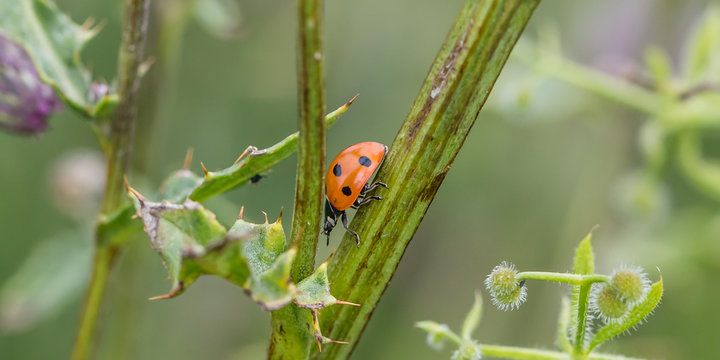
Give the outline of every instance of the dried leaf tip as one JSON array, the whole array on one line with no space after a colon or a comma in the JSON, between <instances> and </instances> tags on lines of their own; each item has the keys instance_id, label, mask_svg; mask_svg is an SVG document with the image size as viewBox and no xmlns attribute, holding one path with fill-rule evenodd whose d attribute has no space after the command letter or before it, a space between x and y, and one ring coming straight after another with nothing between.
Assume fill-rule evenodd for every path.
<instances>
[{"instance_id":1,"label":"dried leaf tip","mask_svg":"<svg viewBox=\"0 0 720 360\"><path fill-rule=\"evenodd\" d=\"M130 186L129 182L126 175L123 175L123 178L127 191L131 193L141 202L145 200L145 199L140 193Z\"/></svg>"},{"instance_id":2,"label":"dried leaf tip","mask_svg":"<svg viewBox=\"0 0 720 360\"><path fill-rule=\"evenodd\" d=\"M275 223L276 224L280 224L282 219L283 213L283 209L284 209L282 206L278 217Z\"/></svg>"},{"instance_id":3,"label":"dried leaf tip","mask_svg":"<svg viewBox=\"0 0 720 360\"><path fill-rule=\"evenodd\" d=\"M203 170L205 178L209 178L210 175L208 170L206 168L204 164L202 163L204 162L200 162L200 164Z\"/></svg>"},{"instance_id":4,"label":"dried leaf tip","mask_svg":"<svg viewBox=\"0 0 720 360\"><path fill-rule=\"evenodd\" d=\"M237 218L238 220L242 220L244 215L244 206L241 206L241 208Z\"/></svg>"},{"instance_id":5,"label":"dried leaf tip","mask_svg":"<svg viewBox=\"0 0 720 360\"><path fill-rule=\"evenodd\" d=\"M188 170L190 170L189 169L191 165L194 153L194 149L191 147L189 147L186 152L186 153L184 161L183 169Z\"/></svg>"},{"instance_id":6,"label":"dried leaf tip","mask_svg":"<svg viewBox=\"0 0 720 360\"><path fill-rule=\"evenodd\" d=\"M173 297L170 293L166 294L165 294L148 298L148 300L162 300L169 299Z\"/></svg>"},{"instance_id":7,"label":"dried leaf tip","mask_svg":"<svg viewBox=\"0 0 720 360\"><path fill-rule=\"evenodd\" d=\"M359 93L358 93L345 104L345 107L349 107L357 98L359 95Z\"/></svg>"},{"instance_id":8,"label":"dried leaf tip","mask_svg":"<svg viewBox=\"0 0 720 360\"><path fill-rule=\"evenodd\" d=\"M348 305L357 306L357 307L361 306L360 304L349 302L341 300L336 300L335 304L344 305Z\"/></svg>"},{"instance_id":9,"label":"dried leaf tip","mask_svg":"<svg viewBox=\"0 0 720 360\"><path fill-rule=\"evenodd\" d=\"M263 211L261 212L264 214L265 218L265 224L269 224L268 217L268 216L267 212Z\"/></svg>"}]
</instances>

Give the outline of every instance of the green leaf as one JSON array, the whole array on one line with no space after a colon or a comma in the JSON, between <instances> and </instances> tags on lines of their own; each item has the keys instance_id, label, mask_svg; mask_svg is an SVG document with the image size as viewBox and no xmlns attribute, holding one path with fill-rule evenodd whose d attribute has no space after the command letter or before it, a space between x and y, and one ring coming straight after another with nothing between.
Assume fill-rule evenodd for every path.
<instances>
[{"instance_id":1,"label":"green leaf","mask_svg":"<svg viewBox=\"0 0 720 360\"><path fill-rule=\"evenodd\" d=\"M462 339L449 329L447 325L438 323L433 321L422 321L415 323L416 327L428 332L427 341L428 345L434 349L439 350L443 348L445 340L449 340L459 345L462 345Z\"/></svg>"},{"instance_id":2,"label":"green leaf","mask_svg":"<svg viewBox=\"0 0 720 360\"><path fill-rule=\"evenodd\" d=\"M472 334L477 327L481 319L482 315L482 297L479 291L475 291L475 300L473 305L471 309L466 316L462 328L461 335L464 340L470 340Z\"/></svg>"},{"instance_id":3,"label":"green leaf","mask_svg":"<svg viewBox=\"0 0 720 360\"><path fill-rule=\"evenodd\" d=\"M203 180L203 178L198 176L194 173L187 169L181 169L176 171L167 178L160 189L160 195L162 199L172 202L177 203L185 201L195 187L196 188Z\"/></svg>"},{"instance_id":4,"label":"green leaf","mask_svg":"<svg viewBox=\"0 0 720 360\"><path fill-rule=\"evenodd\" d=\"M96 116L100 110L106 111L117 102L117 96L113 94L91 94L92 83L89 71L80 63L80 52L89 40L93 38L98 31L97 27L93 29L74 23L67 15L63 14L51 0L0 0L0 31L24 46L37 66L39 74L44 81L56 88L65 102L74 109L88 116Z\"/></svg>"},{"instance_id":5,"label":"green leaf","mask_svg":"<svg viewBox=\"0 0 720 360\"><path fill-rule=\"evenodd\" d=\"M237 37L241 29L242 21L241 10L236 0L195 0L193 4L193 12L198 23L209 33L220 38L230 38Z\"/></svg>"},{"instance_id":6,"label":"green leaf","mask_svg":"<svg viewBox=\"0 0 720 360\"><path fill-rule=\"evenodd\" d=\"M574 262L574 273L583 275L587 275L594 274L594 257L593 250L591 244L592 230L580 243L575 253Z\"/></svg>"},{"instance_id":7,"label":"green leaf","mask_svg":"<svg viewBox=\"0 0 720 360\"><path fill-rule=\"evenodd\" d=\"M666 92L670 90L672 75L672 68L668 54L661 48L655 46L651 46L646 49L644 56L645 60L645 64L653 80L661 91Z\"/></svg>"},{"instance_id":8,"label":"green leaf","mask_svg":"<svg viewBox=\"0 0 720 360\"><path fill-rule=\"evenodd\" d=\"M204 201L211 197L231 190L248 183L253 176L266 172L273 166L282 160L288 157L297 151L298 143L298 132L295 132L276 144L268 148L261 150L251 146L247 148L235 164L223 170L206 172L204 181L193 190L190 196L191 199L197 201ZM333 125L337 120L349 107L357 96L356 96L340 107L325 117L327 127Z\"/></svg>"},{"instance_id":9,"label":"green leaf","mask_svg":"<svg viewBox=\"0 0 720 360\"><path fill-rule=\"evenodd\" d=\"M280 254L270 268L259 274L252 271L251 265L251 274L245 287L249 292L252 299L259 304L267 311L276 310L288 304L293 298L296 291L295 286L290 280L290 274L291 268L296 252L293 247L287 251ZM256 259L245 257L249 265Z\"/></svg>"},{"instance_id":10,"label":"green leaf","mask_svg":"<svg viewBox=\"0 0 720 360\"><path fill-rule=\"evenodd\" d=\"M331 294L327 274L327 262L323 262L312 275L304 279L297 284L297 288L298 292L295 301L298 306L302 308L315 309L321 309L336 303L337 299Z\"/></svg>"},{"instance_id":11,"label":"green leaf","mask_svg":"<svg viewBox=\"0 0 720 360\"><path fill-rule=\"evenodd\" d=\"M641 324L644 319L649 316L659 303L662 297L663 291L663 280L662 279L652 285L646 299L636 305L624 316L616 322L612 322L600 328L590 342L588 349L590 351L599 345L628 330Z\"/></svg>"},{"instance_id":12,"label":"green leaf","mask_svg":"<svg viewBox=\"0 0 720 360\"><path fill-rule=\"evenodd\" d=\"M72 300L78 297L84 288L89 277L88 270L91 264L92 250L90 234L77 231L67 231L56 236L40 242L34 246L28 256L17 270L0 289L0 328L5 332L18 332L28 330L38 323L55 315Z\"/></svg>"},{"instance_id":13,"label":"green leaf","mask_svg":"<svg viewBox=\"0 0 720 360\"><path fill-rule=\"evenodd\" d=\"M574 285L571 291L571 317L570 321L573 326L571 335L575 340L574 345L576 349L584 344L585 333L587 321L587 299L590 288L589 285L584 286L578 285ZM584 275L594 274L594 256L591 243L592 231L581 241L576 250L574 258L574 273Z\"/></svg>"},{"instance_id":14,"label":"green leaf","mask_svg":"<svg viewBox=\"0 0 720 360\"><path fill-rule=\"evenodd\" d=\"M330 292L330 285L327 273L328 258L325 262L320 265L312 275L304 279L297 284L297 293L294 300L298 307L312 309L321 309L334 304L341 304L359 306L358 304L350 303L336 299Z\"/></svg>"},{"instance_id":15,"label":"green leaf","mask_svg":"<svg viewBox=\"0 0 720 360\"><path fill-rule=\"evenodd\" d=\"M168 202L153 202L146 199L134 189L128 188L134 200L154 249L159 253L163 260L173 283L172 290L167 294L152 299L165 299L179 295L200 276L206 274L216 275L244 288L251 298L262 306L266 310L274 310L284 306L292 300L296 292L295 286L290 280L290 270L295 254L295 249L288 249L280 217L275 223L253 224L239 218L228 232L217 220L214 214L198 203L191 200L186 200L180 204ZM175 189L189 189L181 178L187 178L188 174L178 173L174 180L178 185ZM171 191L179 197L184 191Z\"/></svg>"},{"instance_id":16,"label":"green leaf","mask_svg":"<svg viewBox=\"0 0 720 360\"><path fill-rule=\"evenodd\" d=\"M710 5L699 22L695 26L693 31L689 37L688 46L685 57L685 76L691 81L695 82L713 80L720 80L720 8L716 5Z\"/></svg>"},{"instance_id":17,"label":"green leaf","mask_svg":"<svg viewBox=\"0 0 720 360\"><path fill-rule=\"evenodd\" d=\"M166 295L156 298L169 298L180 294L193 282L204 273L202 269L194 263L193 259L205 255L208 245L215 245L223 242L227 231L217 220L214 214L203 207L199 203L189 200L181 204L175 204L168 202L150 202L133 189L129 189L145 227L145 231L149 235L153 249L157 251L163 260L173 284L171 291Z\"/></svg>"}]
</instances>

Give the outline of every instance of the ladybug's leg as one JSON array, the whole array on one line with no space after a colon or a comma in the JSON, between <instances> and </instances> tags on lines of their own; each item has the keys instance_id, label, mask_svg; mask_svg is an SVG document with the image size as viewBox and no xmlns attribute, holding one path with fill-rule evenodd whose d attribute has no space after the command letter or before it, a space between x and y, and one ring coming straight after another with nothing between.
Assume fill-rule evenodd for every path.
<instances>
[{"instance_id":1,"label":"ladybug's leg","mask_svg":"<svg viewBox=\"0 0 720 360\"><path fill-rule=\"evenodd\" d=\"M335 210L326 199L325 214L325 220L323 228L323 234L325 234L327 238L327 244L329 247L330 237L331 232L337 224L337 214Z\"/></svg>"},{"instance_id":2,"label":"ladybug's leg","mask_svg":"<svg viewBox=\"0 0 720 360\"><path fill-rule=\"evenodd\" d=\"M351 207L351 208L356 209L359 207L368 203L371 201L376 200L383 200L383 198L378 196L370 196L372 197L363 198L363 200L362 201L356 200L352 206Z\"/></svg>"},{"instance_id":3,"label":"ladybug's leg","mask_svg":"<svg viewBox=\"0 0 720 360\"><path fill-rule=\"evenodd\" d=\"M372 184L366 183L360 193L360 195L364 195L368 192L374 189L379 186L385 187L386 189L390 189L389 188L387 185L387 184L380 182L376 182Z\"/></svg>"},{"instance_id":4,"label":"ladybug's leg","mask_svg":"<svg viewBox=\"0 0 720 360\"><path fill-rule=\"evenodd\" d=\"M348 226L347 221L348 223L346 212L342 210L341 221L342 223L347 232L348 232L354 235L356 239L356 245L359 249L360 239L360 238L358 234L354 231L348 228Z\"/></svg>"}]
</instances>

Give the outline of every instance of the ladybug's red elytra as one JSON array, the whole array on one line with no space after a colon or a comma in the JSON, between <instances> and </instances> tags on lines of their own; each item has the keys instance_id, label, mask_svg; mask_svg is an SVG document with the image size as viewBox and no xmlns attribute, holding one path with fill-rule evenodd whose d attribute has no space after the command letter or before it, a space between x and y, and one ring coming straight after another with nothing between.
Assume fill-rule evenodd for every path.
<instances>
[{"instance_id":1,"label":"ladybug's red elytra","mask_svg":"<svg viewBox=\"0 0 720 360\"><path fill-rule=\"evenodd\" d=\"M389 189L387 185L381 182L369 183L368 181L380 164L388 150L386 146L376 142L363 142L351 146L340 152L330 164L326 176L326 196L325 219L323 232L327 237L328 246L330 239L330 234L336 225L339 218L347 231L355 236L357 245L359 248L360 239L358 234L347 227L347 216L345 210L349 208L357 208L373 200L383 200L378 196L366 196L368 192L379 186Z\"/></svg>"}]
</instances>

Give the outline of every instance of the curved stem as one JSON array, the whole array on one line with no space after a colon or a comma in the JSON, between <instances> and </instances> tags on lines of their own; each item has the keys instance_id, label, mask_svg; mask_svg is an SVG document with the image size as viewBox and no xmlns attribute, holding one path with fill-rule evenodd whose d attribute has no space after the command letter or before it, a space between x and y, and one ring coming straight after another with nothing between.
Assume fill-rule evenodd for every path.
<instances>
[{"instance_id":1,"label":"curved stem","mask_svg":"<svg viewBox=\"0 0 720 360\"><path fill-rule=\"evenodd\" d=\"M137 93L140 82L139 68L142 60L147 28L147 22L150 0L125 0L126 8L122 39L118 59L118 92L120 101L110 125L107 159L107 173L106 186L101 208L100 219L107 218L123 207L127 200L123 178L130 168L133 146L134 132L137 110ZM120 250L119 246L104 240L100 221L96 230L96 251L92 278L85 295L85 301L72 355L73 360L87 359L91 353L93 345L98 341L95 339L98 317L109 274Z\"/></svg>"}]
</instances>

